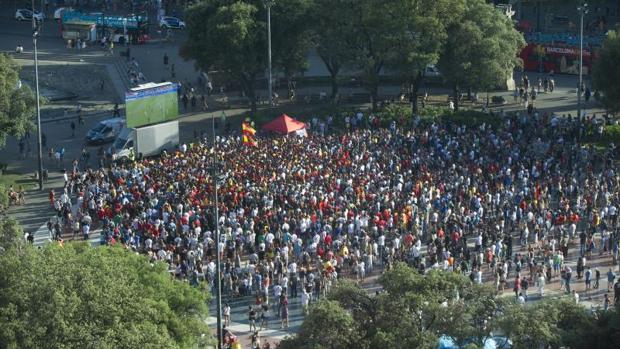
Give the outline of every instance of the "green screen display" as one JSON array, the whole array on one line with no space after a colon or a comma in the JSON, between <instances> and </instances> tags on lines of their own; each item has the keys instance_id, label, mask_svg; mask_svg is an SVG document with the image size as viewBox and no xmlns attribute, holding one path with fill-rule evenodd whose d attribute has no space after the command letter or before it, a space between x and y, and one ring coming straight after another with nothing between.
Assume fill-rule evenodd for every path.
<instances>
[{"instance_id":1,"label":"green screen display","mask_svg":"<svg viewBox=\"0 0 620 349\"><path fill-rule=\"evenodd\" d=\"M137 127L174 120L178 118L178 108L177 85L172 83L159 86L126 92L125 98L126 116L127 127Z\"/></svg>"}]
</instances>

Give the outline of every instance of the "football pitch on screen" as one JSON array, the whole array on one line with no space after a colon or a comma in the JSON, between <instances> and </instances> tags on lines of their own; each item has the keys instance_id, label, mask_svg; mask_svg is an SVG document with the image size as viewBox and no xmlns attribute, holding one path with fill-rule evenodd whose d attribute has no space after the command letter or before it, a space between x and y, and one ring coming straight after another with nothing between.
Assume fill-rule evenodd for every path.
<instances>
[{"instance_id":1,"label":"football pitch on screen","mask_svg":"<svg viewBox=\"0 0 620 349\"><path fill-rule=\"evenodd\" d=\"M169 121L176 119L178 115L178 101L176 93L167 93L163 94L136 99L128 101L126 103L127 127L137 127Z\"/></svg>"}]
</instances>

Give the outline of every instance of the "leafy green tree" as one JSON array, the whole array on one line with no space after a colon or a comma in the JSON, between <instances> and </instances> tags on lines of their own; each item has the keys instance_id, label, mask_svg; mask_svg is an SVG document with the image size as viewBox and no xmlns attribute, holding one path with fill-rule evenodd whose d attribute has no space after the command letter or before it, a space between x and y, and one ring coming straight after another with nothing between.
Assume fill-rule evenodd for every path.
<instances>
[{"instance_id":1,"label":"leafy green tree","mask_svg":"<svg viewBox=\"0 0 620 349\"><path fill-rule=\"evenodd\" d=\"M554 347L587 348L610 348L620 346L620 341L615 334L620 330L620 314L617 308L608 311L595 314L590 313L584 306L576 304L571 296L557 299L551 298L542 300L533 304L526 306L514 303L508 305L503 308L502 314L498 316L496 324L503 333L512 340L515 348L532 348L548 346Z\"/></svg>"},{"instance_id":2,"label":"leafy green tree","mask_svg":"<svg viewBox=\"0 0 620 349\"><path fill-rule=\"evenodd\" d=\"M10 217L0 217L0 253L4 253L8 250L11 250L22 246L24 242L23 237L23 232L16 220Z\"/></svg>"},{"instance_id":3,"label":"leafy green tree","mask_svg":"<svg viewBox=\"0 0 620 349\"><path fill-rule=\"evenodd\" d=\"M620 71L617 66L620 59L620 24L617 30L610 31L604 43L600 53L600 57L595 62L593 72L593 80L595 88L602 92L600 100L608 111L612 113L616 113L620 111L620 87L618 83L620 80Z\"/></svg>"},{"instance_id":4,"label":"leafy green tree","mask_svg":"<svg viewBox=\"0 0 620 349\"><path fill-rule=\"evenodd\" d=\"M352 316L335 301L326 300L318 303L312 307L312 311L306 318L299 331L297 336L287 338L280 343L279 349L338 349L359 348L358 327Z\"/></svg>"},{"instance_id":5,"label":"leafy green tree","mask_svg":"<svg viewBox=\"0 0 620 349\"><path fill-rule=\"evenodd\" d=\"M272 16L272 41L274 57L273 65L284 73L288 86L292 86L293 78L296 73L307 70L308 66L307 55L314 42L310 24L308 20L309 15L312 8L313 0L288 0L286 1L276 1L271 10Z\"/></svg>"},{"instance_id":6,"label":"leafy green tree","mask_svg":"<svg viewBox=\"0 0 620 349\"><path fill-rule=\"evenodd\" d=\"M383 292L377 295L370 295L363 289L351 282L341 281L333 288L328 297L330 305L338 310L343 309L352 319L354 324L341 331L354 339L352 348L429 348L436 347L440 335L448 335L458 343L464 343L473 340L478 343L482 343L484 337L488 336L491 330L485 320L495 312L496 305L493 291L486 286L474 285L465 276L446 272L432 271L423 276L405 264L399 263L391 270L382 275L379 281L383 288ZM320 332L333 325L332 320L321 312L321 321L305 322L298 336L290 339L288 343L296 345L304 344L307 348L320 347L325 344L318 341L308 333L313 331ZM311 308L310 317L315 316L315 308Z\"/></svg>"},{"instance_id":7,"label":"leafy green tree","mask_svg":"<svg viewBox=\"0 0 620 349\"><path fill-rule=\"evenodd\" d=\"M439 58L442 47L446 37L446 28L459 18L464 9L464 0L401 0L397 6L401 10L398 16L391 16L398 28L395 30L393 50L394 54L388 62L388 67L397 73L410 84L410 100L413 114L417 113L418 108L417 101L420 88L424 78L424 71L429 64L435 64Z\"/></svg>"},{"instance_id":8,"label":"leafy green tree","mask_svg":"<svg viewBox=\"0 0 620 349\"><path fill-rule=\"evenodd\" d=\"M4 147L8 136L10 135L18 137L22 136L29 130L33 128L33 124L31 120L35 112L35 97L31 90L26 85L22 85L19 89L19 68L12 58L5 54L0 54L0 148Z\"/></svg>"},{"instance_id":9,"label":"leafy green tree","mask_svg":"<svg viewBox=\"0 0 620 349\"><path fill-rule=\"evenodd\" d=\"M203 71L208 71L214 69L226 72L230 78L237 80L250 101L252 111L256 111L255 81L258 77L262 77L267 65L267 40L265 22L258 19L261 9L259 1L248 1L206 0L196 3L187 10L187 39L181 48L180 53L186 59L194 59L198 68Z\"/></svg>"},{"instance_id":10,"label":"leafy green tree","mask_svg":"<svg viewBox=\"0 0 620 349\"><path fill-rule=\"evenodd\" d=\"M491 89L505 82L516 66L521 63L517 56L518 52L524 47L525 43L522 34L516 31L510 19L483 0L465 0L465 13L448 27L448 37L439 59L438 66L447 82L452 86L455 98L455 107L458 111L458 97L462 88L485 89Z\"/></svg>"},{"instance_id":11,"label":"leafy green tree","mask_svg":"<svg viewBox=\"0 0 620 349\"><path fill-rule=\"evenodd\" d=\"M315 48L319 56L325 65L330 75L331 85L331 99L335 102L338 98L338 89L339 91L338 76L342 68L348 65L352 60L350 43L352 42L350 26L353 14L350 8L351 0L315 0L312 9L310 18L315 39Z\"/></svg>"},{"instance_id":12,"label":"leafy green tree","mask_svg":"<svg viewBox=\"0 0 620 349\"><path fill-rule=\"evenodd\" d=\"M445 336L452 339L459 348L484 348L486 340L494 333L500 333L513 343L514 348L566 347L575 348L611 348L620 345L617 335L620 325L620 314L615 310L599 313L595 317L584 307L575 303L572 297L556 299L551 298L525 305L516 303L511 297L497 297L494 289L487 285L474 284L466 277L457 273L432 270L423 275L402 263L398 263L378 279L384 291L374 296L351 281L341 280L331 290L326 301L319 302L317 306L313 307L299 334L284 341L281 348L340 348L346 345L356 348L436 348L440 337Z\"/></svg>"},{"instance_id":13,"label":"leafy green tree","mask_svg":"<svg viewBox=\"0 0 620 349\"><path fill-rule=\"evenodd\" d=\"M216 70L226 72L230 78L239 82L251 104L252 111L256 111L256 80L264 77L267 67L267 18L265 6L261 0L230 1L226 0L205 0L190 6L187 12L187 28L188 38L181 48L180 53L186 59L194 59L198 68L203 71ZM273 66L280 69L290 81L295 73L307 68L307 52L311 45L310 24L305 20L311 7L311 0L289 0L278 2L272 6L272 52Z\"/></svg>"},{"instance_id":14,"label":"leafy green tree","mask_svg":"<svg viewBox=\"0 0 620 349\"><path fill-rule=\"evenodd\" d=\"M11 249L0 255L0 323L0 348L197 348L205 340L211 340L210 332L204 321L208 315L206 303L209 297L205 291L175 280L169 274L165 263L150 263L147 258L120 247L93 248L84 243L71 243L63 246L49 245L40 250L30 247L18 251Z\"/></svg>"},{"instance_id":15,"label":"leafy green tree","mask_svg":"<svg viewBox=\"0 0 620 349\"><path fill-rule=\"evenodd\" d=\"M395 52L394 48L399 38L399 21L394 19L405 13L396 5L400 5L397 0L390 1L374 0L349 1L348 11L352 14L344 16L351 19L349 27L345 29L350 31L351 47L350 52L353 68L360 70L360 78L363 86L370 94L373 109L376 109L378 101L378 90L380 82L380 74L386 68L389 61L394 58Z\"/></svg>"}]
</instances>

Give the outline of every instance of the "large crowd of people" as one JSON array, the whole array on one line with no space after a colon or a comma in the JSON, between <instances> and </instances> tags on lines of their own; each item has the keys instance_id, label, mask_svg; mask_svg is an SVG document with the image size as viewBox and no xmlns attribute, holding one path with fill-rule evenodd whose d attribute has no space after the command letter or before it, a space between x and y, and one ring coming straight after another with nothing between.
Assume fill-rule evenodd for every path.
<instances>
[{"instance_id":1,"label":"large crowd of people","mask_svg":"<svg viewBox=\"0 0 620 349\"><path fill-rule=\"evenodd\" d=\"M64 193L58 197L50 193L50 203L58 213L58 228L50 221L50 232L59 235L63 224L73 230L75 235L88 238L94 224L100 228L103 244L120 244L148 255L152 261L166 261L172 274L195 285L204 282L215 284L215 229L213 159L222 166L218 178L220 247L222 259L221 281L225 299L247 295L258 296L259 311L266 304L284 319L288 314L288 297L300 297L303 308L325 292L336 278L349 277L363 281L367 274L390 267L395 261L404 261L423 272L433 267L466 274L475 282L492 282L499 291L512 288L518 300L526 299L528 287L544 295L546 283L559 278L564 291L570 292L577 278L589 277L597 287L601 271L590 267L591 259L610 254L616 264L620 234L618 220L620 175L610 153L616 150L599 151L578 141L597 128L595 120L537 114L531 115L504 115L499 128L484 124L468 127L452 123L429 123L419 119L386 129L363 127L369 123L350 123L348 131L302 137L259 137L257 147L245 146L238 135L199 140L158 157L96 169L81 169L77 161L67 175ZM566 260L578 260L575 276Z\"/></svg>"}]
</instances>

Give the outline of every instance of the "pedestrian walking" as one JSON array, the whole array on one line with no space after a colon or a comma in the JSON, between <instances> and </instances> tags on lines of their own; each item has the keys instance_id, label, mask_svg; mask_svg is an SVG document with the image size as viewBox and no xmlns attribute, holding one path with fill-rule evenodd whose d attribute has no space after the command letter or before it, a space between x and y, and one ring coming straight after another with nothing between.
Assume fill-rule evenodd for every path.
<instances>
[{"instance_id":1,"label":"pedestrian walking","mask_svg":"<svg viewBox=\"0 0 620 349\"><path fill-rule=\"evenodd\" d=\"M288 304L288 300L285 296L284 302L283 300L281 319L281 328L284 329L288 329L289 325L289 313Z\"/></svg>"},{"instance_id":2,"label":"pedestrian walking","mask_svg":"<svg viewBox=\"0 0 620 349\"><path fill-rule=\"evenodd\" d=\"M189 99L187 94L185 93L184 93L181 98L182 99L182 103L184 107L184 112L187 112L188 110L188 105Z\"/></svg>"},{"instance_id":3,"label":"pedestrian walking","mask_svg":"<svg viewBox=\"0 0 620 349\"><path fill-rule=\"evenodd\" d=\"M120 112L118 103L115 103L113 111L113 117L120 117Z\"/></svg>"},{"instance_id":4,"label":"pedestrian walking","mask_svg":"<svg viewBox=\"0 0 620 349\"><path fill-rule=\"evenodd\" d=\"M202 95L202 110L206 112L208 109L208 104L207 99L205 95Z\"/></svg>"},{"instance_id":5,"label":"pedestrian walking","mask_svg":"<svg viewBox=\"0 0 620 349\"><path fill-rule=\"evenodd\" d=\"M263 303L261 306L261 313L260 318L261 320L259 330L268 329L268 314L269 308L268 303Z\"/></svg>"},{"instance_id":6,"label":"pedestrian walking","mask_svg":"<svg viewBox=\"0 0 620 349\"><path fill-rule=\"evenodd\" d=\"M545 278L542 273L538 273L537 282L538 292L539 290L539 296L542 298L544 295L544 289L546 282Z\"/></svg>"},{"instance_id":7,"label":"pedestrian walking","mask_svg":"<svg viewBox=\"0 0 620 349\"><path fill-rule=\"evenodd\" d=\"M513 97L514 103L517 103L518 101L519 95L519 91L516 87L513 91Z\"/></svg>"},{"instance_id":8,"label":"pedestrian walking","mask_svg":"<svg viewBox=\"0 0 620 349\"><path fill-rule=\"evenodd\" d=\"M595 270L595 280L593 288L596 289L600 288L599 287L600 275L600 271L598 267L596 267Z\"/></svg>"},{"instance_id":9,"label":"pedestrian walking","mask_svg":"<svg viewBox=\"0 0 620 349\"><path fill-rule=\"evenodd\" d=\"M608 311L610 306L610 302L609 295L606 293L604 296L603 307L604 311Z\"/></svg>"},{"instance_id":10,"label":"pedestrian walking","mask_svg":"<svg viewBox=\"0 0 620 349\"><path fill-rule=\"evenodd\" d=\"M572 276L572 270L570 267L566 266L565 271L565 282L566 292L569 293L571 292L570 284Z\"/></svg>"},{"instance_id":11,"label":"pedestrian walking","mask_svg":"<svg viewBox=\"0 0 620 349\"><path fill-rule=\"evenodd\" d=\"M223 308L224 326L229 326L230 324L230 316L231 308L229 304L227 303L226 302Z\"/></svg>"},{"instance_id":12,"label":"pedestrian walking","mask_svg":"<svg viewBox=\"0 0 620 349\"><path fill-rule=\"evenodd\" d=\"M591 271L590 267L587 267L587 268L584 275L585 289L585 295L587 295L589 290L590 290L591 286L592 271Z\"/></svg>"},{"instance_id":13,"label":"pedestrian walking","mask_svg":"<svg viewBox=\"0 0 620 349\"><path fill-rule=\"evenodd\" d=\"M75 136L75 133L76 125L74 121L71 121L70 126L72 132L71 137L72 138L76 137Z\"/></svg>"},{"instance_id":14,"label":"pedestrian walking","mask_svg":"<svg viewBox=\"0 0 620 349\"><path fill-rule=\"evenodd\" d=\"M249 324L250 332L255 331L257 330L255 322L256 322L256 312L254 308L250 305L249 308L248 316L249 320Z\"/></svg>"},{"instance_id":15,"label":"pedestrian walking","mask_svg":"<svg viewBox=\"0 0 620 349\"><path fill-rule=\"evenodd\" d=\"M610 291L613 285L614 285L614 281L616 277L614 273L610 267L609 270L607 274L607 282L608 282L607 286L607 291Z\"/></svg>"},{"instance_id":16,"label":"pedestrian walking","mask_svg":"<svg viewBox=\"0 0 620 349\"><path fill-rule=\"evenodd\" d=\"M50 239L52 239L54 238L53 229L54 224L53 226L52 218L50 218L47 223L48 234L49 234Z\"/></svg>"},{"instance_id":17,"label":"pedestrian walking","mask_svg":"<svg viewBox=\"0 0 620 349\"><path fill-rule=\"evenodd\" d=\"M78 125L84 125L84 121L82 113L82 107L80 103L78 103L76 107L76 112L78 116Z\"/></svg>"}]
</instances>

